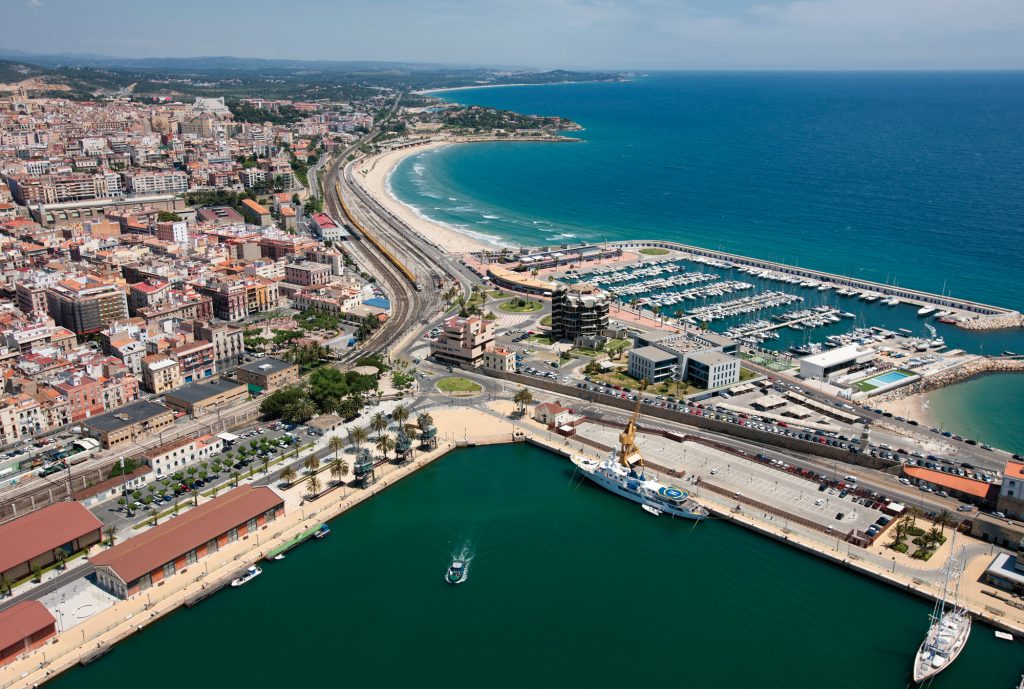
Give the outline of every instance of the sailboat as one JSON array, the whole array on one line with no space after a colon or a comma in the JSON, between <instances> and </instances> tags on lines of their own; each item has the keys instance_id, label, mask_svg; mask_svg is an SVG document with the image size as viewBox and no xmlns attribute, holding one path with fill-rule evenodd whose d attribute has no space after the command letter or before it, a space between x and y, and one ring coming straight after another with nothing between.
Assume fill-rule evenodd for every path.
<instances>
[{"instance_id":1,"label":"sailboat","mask_svg":"<svg viewBox=\"0 0 1024 689\"><path fill-rule=\"evenodd\" d=\"M958 603L959 581L964 565L964 548L955 557L951 556L945 568L942 596L936 600L935 607L930 617L931 622L925 638L918 650L914 661L912 674L914 683L920 684L933 677L950 665L958 656L965 646L969 637L972 621L969 612ZM947 608L947 599L951 577L956 579L951 607Z\"/></svg>"}]
</instances>

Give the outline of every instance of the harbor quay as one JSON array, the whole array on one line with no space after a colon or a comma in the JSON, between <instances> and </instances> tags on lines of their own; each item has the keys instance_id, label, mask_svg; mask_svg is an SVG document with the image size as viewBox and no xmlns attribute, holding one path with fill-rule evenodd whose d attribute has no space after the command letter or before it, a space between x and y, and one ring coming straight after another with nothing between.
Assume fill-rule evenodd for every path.
<instances>
[{"instance_id":1,"label":"harbor quay","mask_svg":"<svg viewBox=\"0 0 1024 689\"><path fill-rule=\"evenodd\" d=\"M303 483L276 489L285 499L285 515L247 537L228 544L144 592L121 601L62 632L46 645L25 654L0 669L0 689L39 685L77 664L88 664L110 651L115 644L181 607L194 605L227 585L248 566L292 544L316 526L373 497L419 469L461 447L528 442L571 460L585 457L601 459L607 443L614 443L615 428L588 423L578 436L565 437L526 416L515 415L515 404L504 400L485 403L466 399L460 403L419 408L433 415L438 431L437 446L404 465L382 464L377 481L365 489L336 488L310 503L303 495ZM947 542L928 563L886 553L880 548L862 548L844 541L839 532L806 525L816 519L820 525L834 520L832 505L826 511L816 504L814 483L724 451L698 439L680 441L642 432L639 442L649 460L648 472L691 493L711 514L711 520L727 521L930 600L942 591L941 569L951 550ZM965 537L968 562L960 597L975 617L1010 633L1024 635L1024 612L978 580L994 553L992 545ZM851 519L862 521L875 515L870 511ZM796 518L789 520L782 516L790 511ZM586 480L574 471L576 482Z\"/></svg>"}]
</instances>

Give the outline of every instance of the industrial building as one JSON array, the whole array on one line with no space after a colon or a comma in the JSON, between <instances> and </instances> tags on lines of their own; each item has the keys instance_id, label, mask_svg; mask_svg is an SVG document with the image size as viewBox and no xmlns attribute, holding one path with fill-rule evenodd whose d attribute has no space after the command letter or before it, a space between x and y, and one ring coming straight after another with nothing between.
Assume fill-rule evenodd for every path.
<instances>
[{"instance_id":1,"label":"industrial building","mask_svg":"<svg viewBox=\"0 0 1024 689\"><path fill-rule=\"evenodd\" d=\"M195 382L165 394L164 401L168 409L185 413L194 418L207 413L211 413L222 407L229 406L249 397L249 386L222 379L215 380Z\"/></svg>"},{"instance_id":2,"label":"industrial building","mask_svg":"<svg viewBox=\"0 0 1024 689\"><path fill-rule=\"evenodd\" d=\"M248 384L251 392L255 393L274 390L300 382L299 365L269 356L256 361L236 367L236 377L238 381Z\"/></svg>"},{"instance_id":3,"label":"industrial building","mask_svg":"<svg viewBox=\"0 0 1024 689\"><path fill-rule=\"evenodd\" d=\"M202 558L217 552L223 547L255 533L284 514L284 500L269 487L241 486L195 508L93 556L89 560L96 568L97 584L120 598L127 598L156 585L177 572L197 563Z\"/></svg>"},{"instance_id":4,"label":"industrial building","mask_svg":"<svg viewBox=\"0 0 1024 689\"><path fill-rule=\"evenodd\" d=\"M160 431L173 423L174 414L164 406L146 401L138 401L107 413L84 420L82 424L91 435L99 440L105 449L118 447L126 443L134 443L142 436L148 433Z\"/></svg>"},{"instance_id":5,"label":"industrial building","mask_svg":"<svg viewBox=\"0 0 1024 689\"><path fill-rule=\"evenodd\" d=\"M0 612L0 667L14 661L19 656L42 646L52 637L56 635L55 619L41 602L34 600L27 600L18 603Z\"/></svg>"},{"instance_id":6,"label":"industrial building","mask_svg":"<svg viewBox=\"0 0 1024 689\"><path fill-rule=\"evenodd\" d=\"M66 555L70 555L100 541L102 523L79 502L58 502L0 525L0 573L13 582L30 575L35 566L48 567L58 560L58 550L63 550Z\"/></svg>"}]
</instances>

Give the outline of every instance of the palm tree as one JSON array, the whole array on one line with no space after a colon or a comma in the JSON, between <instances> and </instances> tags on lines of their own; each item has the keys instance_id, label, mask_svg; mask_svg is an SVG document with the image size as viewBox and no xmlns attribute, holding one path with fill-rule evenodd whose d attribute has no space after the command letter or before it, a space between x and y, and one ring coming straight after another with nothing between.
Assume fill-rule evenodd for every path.
<instances>
[{"instance_id":1,"label":"palm tree","mask_svg":"<svg viewBox=\"0 0 1024 689\"><path fill-rule=\"evenodd\" d=\"M262 461L262 465L263 473L268 473L269 465L269 458L265 457Z\"/></svg>"},{"instance_id":2,"label":"palm tree","mask_svg":"<svg viewBox=\"0 0 1024 689\"><path fill-rule=\"evenodd\" d=\"M115 535L117 532L117 526L111 525L106 527L104 531L107 537L108 545L113 547L115 540Z\"/></svg>"},{"instance_id":3,"label":"palm tree","mask_svg":"<svg viewBox=\"0 0 1024 689\"><path fill-rule=\"evenodd\" d=\"M233 481L234 487L237 488L238 486L238 480L240 476L240 474L237 470L232 472L231 476Z\"/></svg>"},{"instance_id":4,"label":"palm tree","mask_svg":"<svg viewBox=\"0 0 1024 689\"><path fill-rule=\"evenodd\" d=\"M328 440L327 444L329 449L334 452L336 459L342 450L344 450L345 442L338 436L331 436Z\"/></svg>"},{"instance_id":5,"label":"palm tree","mask_svg":"<svg viewBox=\"0 0 1024 689\"><path fill-rule=\"evenodd\" d=\"M311 474L315 473L320 467L320 460L314 455L310 455L303 461L303 467Z\"/></svg>"},{"instance_id":6,"label":"palm tree","mask_svg":"<svg viewBox=\"0 0 1024 689\"><path fill-rule=\"evenodd\" d=\"M388 452L395 449L396 443L393 437L387 435L383 435L378 438L376 445L376 448L381 451L385 460L387 459Z\"/></svg>"},{"instance_id":7,"label":"palm tree","mask_svg":"<svg viewBox=\"0 0 1024 689\"><path fill-rule=\"evenodd\" d=\"M933 546L941 542L944 538L942 533L939 528L933 527L926 535L927 541Z\"/></svg>"},{"instance_id":8,"label":"palm tree","mask_svg":"<svg viewBox=\"0 0 1024 689\"><path fill-rule=\"evenodd\" d=\"M56 565L59 570L63 570L65 568L67 555L66 551L62 548L56 548L54 551L55 561Z\"/></svg>"},{"instance_id":9,"label":"palm tree","mask_svg":"<svg viewBox=\"0 0 1024 689\"><path fill-rule=\"evenodd\" d=\"M330 464L330 475L341 484L343 476L349 472L349 466L347 462L339 457L336 457Z\"/></svg>"},{"instance_id":10,"label":"palm tree","mask_svg":"<svg viewBox=\"0 0 1024 689\"><path fill-rule=\"evenodd\" d=\"M934 523L940 527L940 535L944 535L944 528L947 526L955 526L956 522L949 510L943 509L935 516Z\"/></svg>"},{"instance_id":11,"label":"palm tree","mask_svg":"<svg viewBox=\"0 0 1024 689\"><path fill-rule=\"evenodd\" d=\"M281 475L281 480L290 486L296 477L296 471L290 464L282 470Z\"/></svg>"},{"instance_id":12,"label":"palm tree","mask_svg":"<svg viewBox=\"0 0 1024 689\"><path fill-rule=\"evenodd\" d=\"M284 415L287 420L293 423L303 423L311 418L316 414L318 410L314 403L307 398L305 398L287 406L284 411Z\"/></svg>"},{"instance_id":13,"label":"palm tree","mask_svg":"<svg viewBox=\"0 0 1024 689\"><path fill-rule=\"evenodd\" d=\"M356 445L357 451L361 446L361 444L369 440L369 433L366 427L354 427L349 429L348 434L349 443Z\"/></svg>"},{"instance_id":14,"label":"palm tree","mask_svg":"<svg viewBox=\"0 0 1024 689\"><path fill-rule=\"evenodd\" d=\"M523 387L514 394L513 401L517 404L519 413L521 414L525 413L525 409L533 400L532 393L525 387Z\"/></svg>"},{"instance_id":15,"label":"palm tree","mask_svg":"<svg viewBox=\"0 0 1024 689\"><path fill-rule=\"evenodd\" d=\"M410 417L410 413L404 405L397 405L392 413L393 420L400 426Z\"/></svg>"},{"instance_id":16,"label":"palm tree","mask_svg":"<svg viewBox=\"0 0 1024 689\"><path fill-rule=\"evenodd\" d=\"M424 431L433 426L433 420L432 416L428 413L420 413L417 418L417 425L420 431Z\"/></svg>"},{"instance_id":17,"label":"palm tree","mask_svg":"<svg viewBox=\"0 0 1024 689\"><path fill-rule=\"evenodd\" d=\"M311 474L307 480L307 484L309 491L309 496L315 496L319 491L321 487L321 483L315 474Z\"/></svg>"},{"instance_id":18,"label":"palm tree","mask_svg":"<svg viewBox=\"0 0 1024 689\"><path fill-rule=\"evenodd\" d=\"M0 596L9 595L12 593L13 587L12 583L5 572L4 574L0 574Z\"/></svg>"},{"instance_id":19,"label":"palm tree","mask_svg":"<svg viewBox=\"0 0 1024 689\"><path fill-rule=\"evenodd\" d=\"M383 412L377 412L372 416L369 424L371 429L378 434L378 439L382 436L383 432L388 428L388 421Z\"/></svg>"}]
</instances>

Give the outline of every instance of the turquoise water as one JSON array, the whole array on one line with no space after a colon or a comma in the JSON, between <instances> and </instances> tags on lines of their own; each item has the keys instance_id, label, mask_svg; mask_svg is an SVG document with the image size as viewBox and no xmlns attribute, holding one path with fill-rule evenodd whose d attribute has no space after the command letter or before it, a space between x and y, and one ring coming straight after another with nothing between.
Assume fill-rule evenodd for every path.
<instances>
[{"instance_id":1,"label":"turquoise water","mask_svg":"<svg viewBox=\"0 0 1024 689\"><path fill-rule=\"evenodd\" d=\"M911 376L910 374L898 371L892 371L881 375L873 377L863 382L875 385L875 387L879 387L900 381Z\"/></svg>"},{"instance_id":2,"label":"turquoise water","mask_svg":"<svg viewBox=\"0 0 1024 689\"><path fill-rule=\"evenodd\" d=\"M944 429L1014 453L1024 454L1024 395L1021 390L1021 374L1002 373L984 375L960 384L928 393L928 414L932 423Z\"/></svg>"},{"instance_id":3,"label":"turquoise water","mask_svg":"<svg viewBox=\"0 0 1024 689\"><path fill-rule=\"evenodd\" d=\"M266 564L263 575L241 589L227 589L192 609L182 610L137 634L88 667L73 670L51 683L54 688L103 689L128 683L154 689L178 687L320 687L391 688L586 687L590 689L659 686L735 689L796 687L906 689L911 658L926 628L930 604L731 525L712 520L698 525L651 517L634 504L587 484L577 485L567 461L528 446L458 450L331 523L331 536L291 551L285 560ZM960 659L930 685L934 688L1014 687L1024 665L1024 647L995 640L989 628L978 625ZM456 555L470 558L468 582L454 587L442 582L446 566Z\"/></svg>"},{"instance_id":4,"label":"turquoise water","mask_svg":"<svg viewBox=\"0 0 1024 689\"><path fill-rule=\"evenodd\" d=\"M413 156L401 164L390 180L395 195L434 220L511 245L648 237L675 240L1024 310L1024 135L1024 73L660 74L623 84L580 84L458 91L444 95L454 101L572 118L585 127L580 144L480 144L453 146ZM784 329L781 340L763 345L783 349L868 324L909 330L927 336L929 323L950 347L985 354L1024 350L1024 331L970 332L917 317L913 307L891 307L802 290L810 305L823 303L854 313L857 318L802 333ZM1024 377L1006 378L1005 397L1019 414L1000 427L988 426L1004 403L982 394L951 393L939 403L951 427L967 418L987 436L1013 439L1008 427L1020 427ZM726 279L751 279L715 269ZM722 331L734 323L723 321L710 326Z\"/></svg>"}]
</instances>

